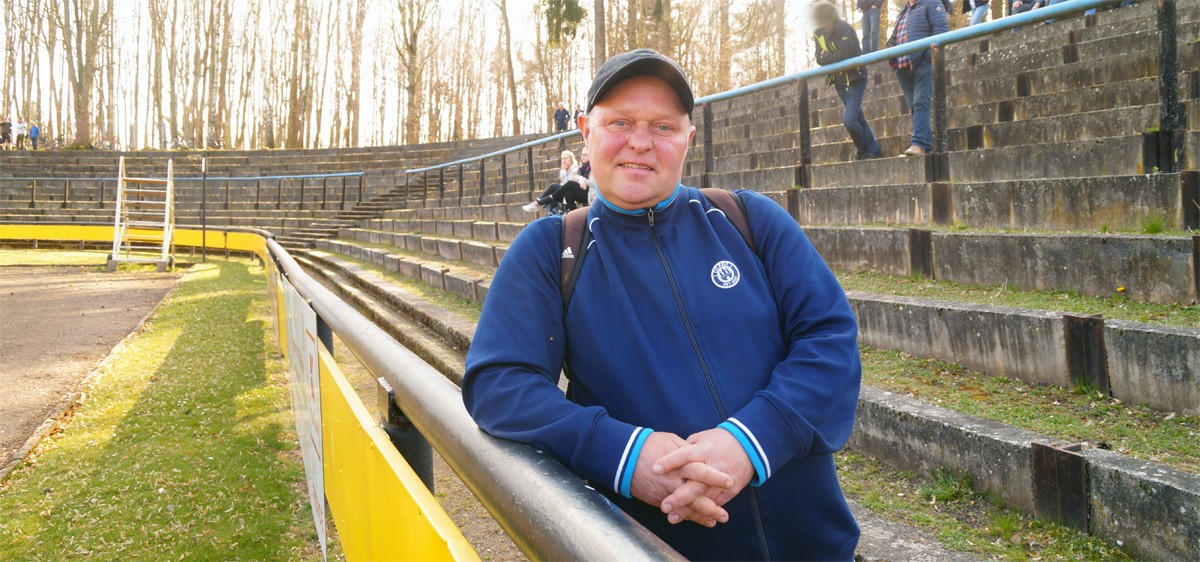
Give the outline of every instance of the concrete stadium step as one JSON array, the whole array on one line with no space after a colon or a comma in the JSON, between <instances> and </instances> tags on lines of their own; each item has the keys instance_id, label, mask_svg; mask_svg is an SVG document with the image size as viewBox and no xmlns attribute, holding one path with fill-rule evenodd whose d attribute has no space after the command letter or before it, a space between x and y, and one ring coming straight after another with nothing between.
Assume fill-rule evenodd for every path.
<instances>
[{"instance_id":1,"label":"concrete stadium step","mask_svg":"<svg viewBox=\"0 0 1200 562\"><path fill-rule=\"evenodd\" d=\"M846 271L865 271L894 276L928 275L935 279L965 284L1035 290L1064 290L1090 296L1126 298L1156 303L1189 305L1197 301L1200 267L1192 256L1200 251L1200 237L1153 235L1105 234L1042 234L953 231L926 231L902 228L831 226L807 226L804 232L832 269Z\"/></svg>"},{"instance_id":2,"label":"concrete stadium step","mask_svg":"<svg viewBox=\"0 0 1200 562\"><path fill-rule=\"evenodd\" d=\"M803 226L870 225L952 225L972 228L1095 231L1142 231L1151 222L1160 222L1163 229L1181 231L1200 226L1200 210L1192 203L1200 194L1200 172L1186 172L1179 174L1165 174L932 184L928 183L803 189L796 191L798 222Z\"/></svg>"},{"instance_id":3,"label":"concrete stadium step","mask_svg":"<svg viewBox=\"0 0 1200 562\"><path fill-rule=\"evenodd\" d=\"M995 492L1009 506L1036 514L1039 505L1035 499L1039 469L1034 465L1033 442L1065 447L1065 442L1031 432L968 416L913 399L865 386L860 398L859 414L849 447L898 467L929 474L936 468L947 467L959 474L971 474L978 489ZM1122 514L1133 517L1116 525L1099 520L1090 530L1140 552L1174 552L1155 535L1141 532L1148 525L1161 525L1163 516L1182 529L1195 528L1196 521L1187 512L1200 503L1200 478L1156 463L1137 460L1107 451L1084 450L1081 454L1088 466L1087 473L1105 483L1091 485L1088 500L1106 510L1120 509ZM348 267L339 271L352 278L351 283L373 284ZM321 257L327 262L355 266L347 260L326 254ZM445 310L431 313L431 319L455 317ZM461 338L469 341L470 337L463 329ZM937 442L939 447L923 446L928 442ZM1154 489L1153 493L1146 491L1147 484ZM925 436L915 441L910 436ZM1138 510L1128 509L1136 503Z\"/></svg>"},{"instance_id":4,"label":"concrete stadium step","mask_svg":"<svg viewBox=\"0 0 1200 562\"><path fill-rule=\"evenodd\" d=\"M377 266L383 269L426 284L440 291L455 295L477 305L482 303L490 286L491 275L483 273L477 268L460 263L423 257L417 258L400 254L384 248L372 248L357 243L326 239L315 242L315 249L322 252L345 255Z\"/></svg>"},{"instance_id":5,"label":"concrete stadium step","mask_svg":"<svg viewBox=\"0 0 1200 562\"><path fill-rule=\"evenodd\" d=\"M389 246L408 252L422 254L431 259L440 259L452 262L465 262L488 268L496 268L507 251L509 246L505 244L483 242L467 239L371 229L340 229L337 237L339 241L362 242L373 245L376 249L387 250Z\"/></svg>"}]
</instances>

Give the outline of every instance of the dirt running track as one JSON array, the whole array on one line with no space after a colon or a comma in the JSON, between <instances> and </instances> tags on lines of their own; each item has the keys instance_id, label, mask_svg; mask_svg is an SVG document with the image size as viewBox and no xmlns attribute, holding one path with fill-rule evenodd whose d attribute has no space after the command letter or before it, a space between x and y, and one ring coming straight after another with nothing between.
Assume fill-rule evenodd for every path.
<instances>
[{"instance_id":1,"label":"dirt running track","mask_svg":"<svg viewBox=\"0 0 1200 562\"><path fill-rule=\"evenodd\" d=\"M0 466L4 465L38 427L79 385L82 379L176 284L181 275L134 272L103 273L92 267L59 266L51 267L0 266Z\"/></svg>"}]
</instances>

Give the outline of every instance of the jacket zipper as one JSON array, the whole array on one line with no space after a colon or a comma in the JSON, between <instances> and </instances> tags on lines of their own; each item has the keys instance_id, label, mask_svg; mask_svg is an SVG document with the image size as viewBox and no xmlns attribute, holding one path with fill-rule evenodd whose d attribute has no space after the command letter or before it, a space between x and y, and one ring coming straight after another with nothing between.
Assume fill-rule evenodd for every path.
<instances>
[{"instance_id":1,"label":"jacket zipper","mask_svg":"<svg viewBox=\"0 0 1200 562\"><path fill-rule=\"evenodd\" d=\"M677 305L682 321L712 397L723 422L729 417L720 399L711 373L704 358L692 327L672 272L663 252L655 227L655 209L649 208L646 212L652 243L665 273L671 290ZM765 559L772 559L769 544L765 535L765 528L755 490L748 487L749 494L756 533Z\"/></svg>"},{"instance_id":2,"label":"jacket zipper","mask_svg":"<svg viewBox=\"0 0 1200 562\"><path fill-rule=\"evenodd\" d=\"M662 266L666 274L667 280L680 313L683 325L687 333L692 347L700 366L703 375L722 421L727 419L728 415L720 399L711 373L703 357L694 331L689 319L674 277L663 252L654 226L655 213L654 209L647 209L646 214L651 234L651 239Z\"/></svg>"}]
</instances>

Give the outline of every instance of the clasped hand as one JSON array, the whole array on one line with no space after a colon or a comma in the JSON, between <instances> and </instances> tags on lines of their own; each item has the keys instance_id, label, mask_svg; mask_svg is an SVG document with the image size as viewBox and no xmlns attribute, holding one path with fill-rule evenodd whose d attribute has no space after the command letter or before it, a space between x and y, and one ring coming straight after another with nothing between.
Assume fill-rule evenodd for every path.
<instances>
[{"instance_id":1,"label":"clasped hand","mask_svg":"<svg viewBox=\"0 0 1200 562\"><path fill-rule=\"evenodd\" d=\"M673 433L654 432L646 440L639 455L631 485L631 495L649 504L658 506L672 524L687 520L709 527L728 521L729 515L722 507L746 486L753 476L753 468L745 452L736 439L727 430L716 428L694 434L685 440Z\"/></svg>"}]
</instances>

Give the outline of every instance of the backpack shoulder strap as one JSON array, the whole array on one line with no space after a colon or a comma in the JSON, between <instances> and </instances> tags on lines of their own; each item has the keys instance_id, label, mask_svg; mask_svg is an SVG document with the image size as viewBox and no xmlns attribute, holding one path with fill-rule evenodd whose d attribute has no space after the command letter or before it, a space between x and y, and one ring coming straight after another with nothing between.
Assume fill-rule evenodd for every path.
<instances>
[{"instance_id":1,"label":"backpack shoulder strap","mask_svg":"<svg viewBox=\"0 0 1200 562\"><path fill-rule=\"evenodd\" d=\"M709 201L715 207L724 213L726 217L739 232L747 245L753 253L758 254L757 249L749 222L745 205L740 195L718 188L702 188L701 192Z\"/></svg>"},{"instance_id":2,"label":"backpack shoulder strap","mask_svg":"<svg viewBox=\"0 0 1200 562\"><path fill-rule=\"evenodd\" d=\"M589 207L582 207L571 211L563 216L560 263L560 288L564 312L569 304L589 240L589 233L586 225Z\"/></svg>"}]
</instances>

